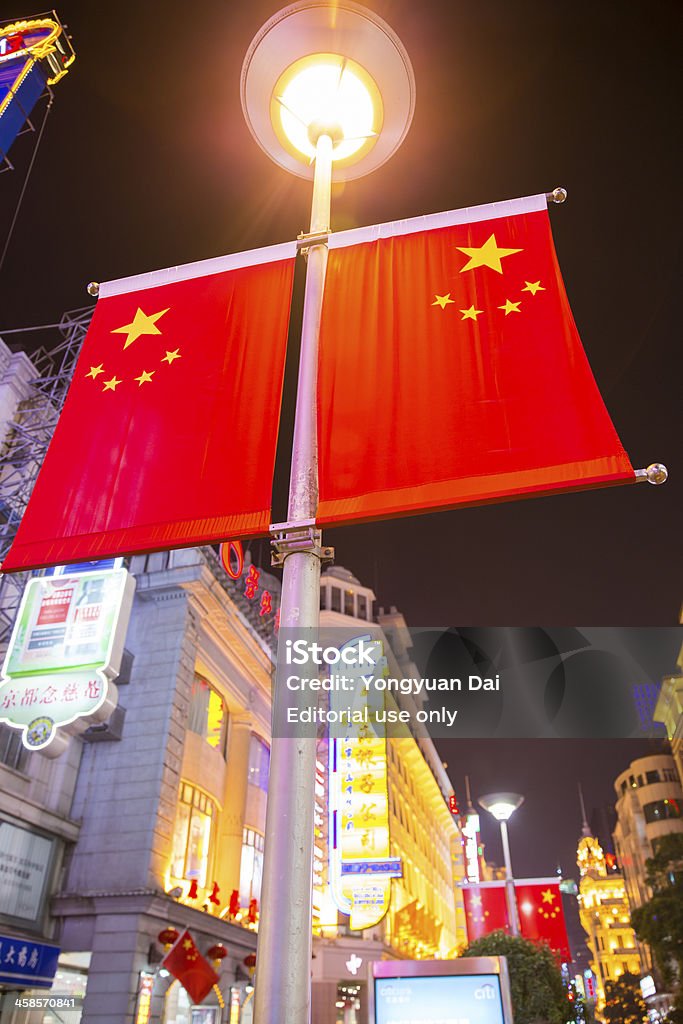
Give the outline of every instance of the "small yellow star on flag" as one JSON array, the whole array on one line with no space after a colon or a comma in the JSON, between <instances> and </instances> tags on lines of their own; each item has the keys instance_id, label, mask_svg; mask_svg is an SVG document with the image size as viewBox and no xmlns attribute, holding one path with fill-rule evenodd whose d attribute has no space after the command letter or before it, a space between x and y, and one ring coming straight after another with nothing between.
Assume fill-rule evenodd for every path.
<instances>
[{"instance_id":1,"label":"small yellow star on flag","mask_svg":"<svg viewBox=\"0 0 683 1024\"><path fill-rule=\"evenodd\" d=\"M503 273L501 259L524 250L516 248L502 248L497 245L495 234L492 234L481 247L455 247L469 257L469 262L460 269L461 273L481 267L488 267L501 274Z\"/></svg>"},{"instance_id":2,"label":"small yellow star on flag","mask_svg":"<svg viewBox=\"0 0 683 1024\"><path fill-rule=\"evenodd\" d=\"M506 316L513 312L520 312L519 308L522 302L513 302L508 299L505 304L496 308L503 310Z\"/></svg>"},{"instance_id":3,"label":"small yellow star on flag","mask_svg":"<svg viewBox=\"0 0 683 1024\"><path fill-rule=\"evenodd\" d=\"M143 370L140 376L133 379L138 382L139 386L141 386L146 382L151 382L153 376L156 371L147 372Z\"/></svg>"},{"instance_id":4,"label":"small yellow star on flag","mask_svg":"<svg viewBox=\"0 0 683 1024\"><path fill-rule=\"evenodd\" d=\"M175 359L182 358L178 349L172 351L166 351L164 358L163 356L161 362L168 362L170 366Z\"/></svg>"},{"instance_id":5,"label":"small yellow star on flag","mask_svg":"<svg viewBox=\"0 0 683 1024\"><path fill-rule=\"evenodd\" d=\"M547 290L541 285L540 280L536 282L531 282L525 281L525 287L521 290L529 292L534 296L535 296L537 292L543 290Z\"/></svg>"},{"instance_id":6,"label":"small yellow star on flag","mask_svg":"<svg viewBox=\"0 0 683 1024\"><path fill-rule=\"evenodd\" d=\"M104 382L103 392L104 391L110 390L114 392L116 388L122 381L116 378L115 374L110 380Z\"/></svg>"},{"instance_id":7,"label":"small yellow star on flag","mask_svg":"<svg viewBox=\"0 0 683 1024\"><path fill-rule=\"evenodd\" d=\"M459 310L462 315L462 320L471 319L476 322L478 315L482 314L483 311L476 309L473 304L469 309L463 309Z\"/></svg>"},{"instance_id":8,"label":"small yellow star on flag","mask_svg":"<svg viewBox=\"0 0 683 1024\"><path fill-rule=\"evenodd\" d=\"M170 307L167 308L154 314L147 315L138 307L132 322L110 332L117 333L126 334L127 338L124 346L124 350L128 347L142 335L146 334L153 335L158 335L162 333L159 328L155 327L157 321L168 311Z\"/></svg>"},{"instance_id":9,"label":"small yellow star on flag","mask_svg":"<svg viewBox=\"0 0 683 1024\"><path fill-rule=\"evenodd\" d=\"M448 304L454 304L454 300L450 299L450 292L445 295L435 295L435 301L431 304L434 306L439 305L441 309L445 309Z\"/></svg>"},{"instance_id":10,"label":"small yellow star on flag","mask_svg":"<svg viewBox=\"0 0 683 1024\"><path fill-rule=\"evenodd\" d=\"M93 379L94 380L99 374L104 372L102 362L97 366L91 366L89 372L85 376Z\"/></svg>"}]
</instances>

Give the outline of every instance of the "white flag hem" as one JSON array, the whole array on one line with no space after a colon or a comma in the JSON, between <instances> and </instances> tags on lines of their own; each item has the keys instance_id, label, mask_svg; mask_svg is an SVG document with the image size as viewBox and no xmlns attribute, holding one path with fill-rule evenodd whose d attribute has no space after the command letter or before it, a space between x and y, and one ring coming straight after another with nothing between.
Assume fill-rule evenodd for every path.
<instances>
[{"instance_id":1,"label":"white flag hem","mask_svg":"<svg viewBox=\"0 0 683 1024\"><path fill-rule=\"evenodd\" d=\"M538 195L434 214L368 226L330 234L327 242L330 250L418 232L536 212L548 208L545 192Z\"/></svg>"},{"instance_id":2,"label":"white flag hem","mask_svg":"<svg viewBox=\"0 0 683 1024\"><path fill-rule=\"evenodd\" d=\"M243 268L294 258L297 252L297 243L294 241L214 258L120 279L99 283L99 297L104 298L128 293Z\"/></svg>"}]
</instances>

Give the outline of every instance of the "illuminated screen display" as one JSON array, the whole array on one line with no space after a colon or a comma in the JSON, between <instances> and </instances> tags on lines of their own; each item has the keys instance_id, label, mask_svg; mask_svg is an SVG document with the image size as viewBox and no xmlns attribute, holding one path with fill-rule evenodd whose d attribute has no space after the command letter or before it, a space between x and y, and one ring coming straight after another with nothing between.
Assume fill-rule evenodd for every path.
<instances>
[{"instance_id":1,"label":"illuminated screen display","mask_svg":"<svg viewBox=\"0 0 683 1024\"><path fill-rule=\"evenodd\" d=\"M495 974L468 975L426 976L375 979L375 1024L504 1024L499 977Z\"/></svg>"}]
</instances>

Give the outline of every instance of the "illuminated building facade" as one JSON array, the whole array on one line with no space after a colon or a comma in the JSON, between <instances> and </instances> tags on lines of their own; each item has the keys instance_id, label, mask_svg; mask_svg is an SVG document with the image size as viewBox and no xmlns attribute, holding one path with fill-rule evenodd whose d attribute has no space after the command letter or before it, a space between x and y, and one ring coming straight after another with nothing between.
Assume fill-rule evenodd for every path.
<instances>
[{"instance_id":1,"label":"illuminated building facade","mask_svg":"<svg viewBox=\"0 0 683 1024\"><path fill-rule=\"evenodd\" d=\"M605 982L616 979L627 971L639 977L642 972L640 953L631 922L624 877L614 868L609 868L601 845L584 820L583 833L577 848L577 859L580 875L578 900L581 924L586 934L591 957L590 965L597 982L597 1011L604 1005Z\"/></svg>"},{"instance_id":2,"label":"illuminated building facade","mask_svg":"<svg viewBox=\"0 0 683 1024\"><path fill-rule=\"evenodd\" d=\"M677 673L662 680L659 696L654 715L655 720L664 724L668 735L679 778L683 781L683 646L677 659Z\"/></svg>"},{"instance_id":3,"label":"illuminated building facade","mask_svg":"<svg viewBox=\"0 0 683 1024\"><path fill-rule=\"evenodd\" d=\"M628 898L631 908L639 907L650 899L651 893L646 882L646 862L656 850L658 838L671 833L683 833L683 791L673 756L666 754L659 754L635 760L615 781L617 822L614 833L614 838L618 859L624 873Z\"/></svg>"},{"instance_id":4,"label":"illuminated building facade","mask_svg":"<svg viewBox=\"0 0 683 1024\"><path fill-rule=\"evenodd\" d=\"M316 821L317 833L313 979L313 1024L367 1024L366 985L371 962L383 958L451 958L467 943L463 900L453 883L465 877L464 848L455 813L449 810L453 789L431 739L426 734L386 740L391 857L401 858L402 877L392 879L388 912L381 922L366 931L353 933L332 898L329 873L329 834L324 809L327 798L326 750L321 750L318 763L319 803ZM335 567L324 572L321 581L321 626L326 627L343 626L382 640L389 663L389 674L402 679L420 676L410 657L411 639L402 615L394 608L373 617L374 593L343 568Z\"/></svg>"}]
</instances>

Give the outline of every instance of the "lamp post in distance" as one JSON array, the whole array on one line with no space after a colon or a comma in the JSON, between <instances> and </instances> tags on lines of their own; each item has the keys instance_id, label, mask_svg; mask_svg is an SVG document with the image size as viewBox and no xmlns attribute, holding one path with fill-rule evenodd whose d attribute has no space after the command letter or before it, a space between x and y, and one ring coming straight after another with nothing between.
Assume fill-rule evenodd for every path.
<instances>
[{"instance_id":1,"label":"lamp post in distance","mask_svg":"<svg viewBox=\"0 0 683 1024\"><path fill-rule=\"evenodd\" d=\"M503 849L505 869L508 912L512 934L517 937L520 932L510 852L507 822L524 801L524 797L518 794L505 792L488 794L479 798L478 802L483 809L487 811L499 822Z\"/></svg>"},{"instance_id":2,"label":"lamp post in distance","mask_svg":"<svg viewBox=\"0 0 683 1024\"><path fill-rule=\"evenodd\" d=\"M377 15L351 0L301 0L276 13L256 34L245 56L241 74L242 109L251 134L270 158L290 173L314 180L309 231L300 237L308 252L287 521L272 528L275 563L283 568L280 631L317 629L319 622L319 588L321 561L329 554L315 525L318 495L317 409L316 404L318 343L327 260L332 181L349 181L374 171L394 154L411 124L415 99L414 77L408 55L390 27ZM254 1002L254 1024L309 1024L311 985L313 822L315 797L315 739L274 737L272 741ZM288 669L279 651L273 695L273 721L285 721L288 694L285 682Z\"/></svg>"}]
</instances>

